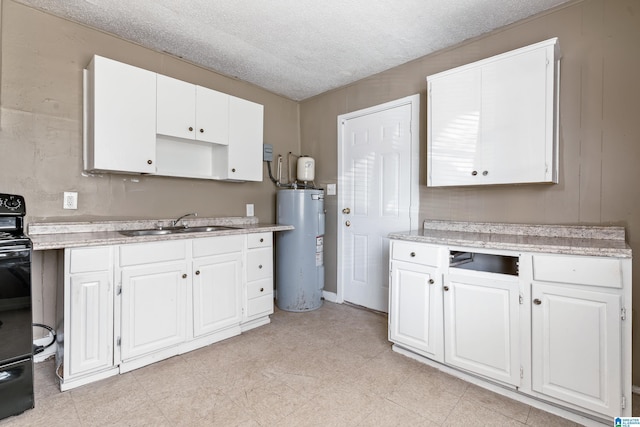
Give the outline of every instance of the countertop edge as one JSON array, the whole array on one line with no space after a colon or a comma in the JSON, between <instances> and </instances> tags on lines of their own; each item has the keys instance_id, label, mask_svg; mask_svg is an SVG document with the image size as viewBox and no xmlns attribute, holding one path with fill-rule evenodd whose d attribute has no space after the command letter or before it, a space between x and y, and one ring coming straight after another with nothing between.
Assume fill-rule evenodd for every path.
<instances>
[{"instance_id":1,"label":"countertop edge","mask_svg":"<svg viewBox=\"0 0 640 427\"><path fill-rule=\"evenodd\" d=\"M418 235L416 231L409 231L405 232L395 232L388 235L390 239L432 244L473 248L478 248L536 253L546 253L570 255L598 256L603 257L628 258L632 258L632 249L625 243L623 248L609 247L599 244L600 239L590 239L592 244L588 246L574 246L567 244L552 243L544 244L539 243L507 242L496 241L496 235L487 234L485 239L478 238L478 233L468 233L473 235L468 238L460 237L433 236L425 235ZM424 230L425 234L430 230ZM545 236L537 236L543 238Z\"/></svg>"},{"instance_id":2,"label":"countertop edge","mask_svg":"<svg viewBox=\"0 0 640 427\"><path fill-rule=\"evenodd\" d=\"M249 224L232 229L206 232L188 233L181 233L162 235L137 236L133 237L126 236L117 231L78 232L64 233L38 234L30 235L33 250L51 250L78 247L113 245L178 240L234 235L240 235L264 232L274 232L285 231L294 229L292 225L269 224L261 224Z\"/></svg>"}]
</instances>

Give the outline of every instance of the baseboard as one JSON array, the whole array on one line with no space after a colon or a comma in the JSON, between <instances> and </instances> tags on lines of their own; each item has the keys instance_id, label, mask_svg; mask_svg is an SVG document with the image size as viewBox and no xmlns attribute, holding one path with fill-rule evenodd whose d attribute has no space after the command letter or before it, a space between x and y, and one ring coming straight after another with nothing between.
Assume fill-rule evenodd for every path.
<instances>
[{"instance_id":1,"label":"baseboard","mask_svg":"<svg viewBox=\"0 0 640 427\"><path fill-rule=\"evenodd\" d=\"M331 302L336 303L338 302L337 295L336 293L325 291L323 291L323 296L324 300Z\"/></svg>"}]
</instances>

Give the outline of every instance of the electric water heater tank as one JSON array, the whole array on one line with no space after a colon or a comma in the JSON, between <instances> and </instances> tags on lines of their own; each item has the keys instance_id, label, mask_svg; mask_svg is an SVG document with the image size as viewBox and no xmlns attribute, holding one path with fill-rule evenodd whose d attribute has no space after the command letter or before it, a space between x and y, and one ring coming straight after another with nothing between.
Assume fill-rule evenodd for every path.
<instances>
[{"instance_id":1,"label":"electric water heater tank","mask_svg":"<svg viewBox=\"0 0 640 427\"><path fill-rule=\"evenodd\" d=\"M324 190L312 189L282 189L277 192L277 220L278 224L294 226L294 229L276 233L276 304L281 310L299 312L314 310L321 307L324 284L324 259L323 254L325 221L324 204Z\"/></svg>"}]
</instances>

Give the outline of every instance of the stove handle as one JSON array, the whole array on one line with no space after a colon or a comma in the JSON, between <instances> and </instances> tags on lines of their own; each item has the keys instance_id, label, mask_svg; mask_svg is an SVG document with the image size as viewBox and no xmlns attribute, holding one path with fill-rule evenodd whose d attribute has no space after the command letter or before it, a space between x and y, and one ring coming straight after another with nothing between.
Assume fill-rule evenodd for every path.
<instances>
[{"instance_id":1,"label":"stove handle","mask_svg":"<svg viewBox=\"0 0 640 427\"><path fill-rule=\"evenodd\" d=\"M0 261L15 259L29 259L30 250L22 249L4 250L0 249Z\"/></svg>"}]
</instances>

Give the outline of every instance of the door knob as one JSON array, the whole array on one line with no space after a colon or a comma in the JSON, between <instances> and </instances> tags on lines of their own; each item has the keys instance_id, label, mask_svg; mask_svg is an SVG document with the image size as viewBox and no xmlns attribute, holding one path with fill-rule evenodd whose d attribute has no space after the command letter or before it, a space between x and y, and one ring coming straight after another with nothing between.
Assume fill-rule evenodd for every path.
<instances>
[{"instance_id":1,"label":"door knob","mask_svg":"<svg viewBox=\"0 0 640 427\"><path fill-rule=\"evenodd\" d=\"M198 269L195 273L196 275L200 275L200 271Z\"/></svg>"},{"instance_id":2,"label":"door knob","mask_svg":"<svg viewBox=\"0 0 640 427\"><path fill-rule=\"evenodd\" d=\"M443 287L444 291L448 291L449 289L449 287L447 286L445 286Z\"/></svg>"},{"instance_id":3,"label":"door knob","mask_svg":"<svg viewBox=\"0 0 640 427\"><path fill-rule=\"evenodd\" d=\"M182 277L183 279L187 278L187 274L183 274Z\"/></svg>"},{"instance_id":4,"label":"door knob","mask_svg":"<svg viewBox=\"0 0 640 427\"><path fill-rule=\"evenodd\" d=\"M346 207L348 208L344 208L342 211L342 213L347 214L351 213L350 212L350 208Z\"/></svg>"},{"instance_id":5,"label":"door knob","mask_svg":"<svg viewBox=\"0 0 640 427\"><path fill-rule=\"evenodd\" d=\"M533 302L535 305L539 305L541 304L541 300L536 298L536 299L533 300Z\"/></svg>"},{"instance_id":6,"label":"door knob","mask_svg":"<svg viewBox=\"0 0 640 427\"><path fill-rule=\"evenodd\" d=\"M345 223L345 224L348 228L351 224L351 223L348 219Z\"/></svg>"},{"instance_id":7,"label":"door knob","mask_svg":"<svg viewBox=\"0 0 640 427\"><path fill-rule=\"evenodd\" d=\"M435 283L434 280L435 279L429 279L428 283L430 284L430 285Z\"/></svg>"}]
</instances>

